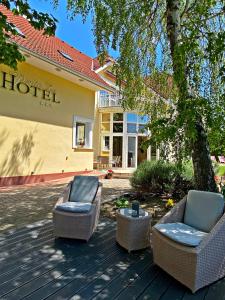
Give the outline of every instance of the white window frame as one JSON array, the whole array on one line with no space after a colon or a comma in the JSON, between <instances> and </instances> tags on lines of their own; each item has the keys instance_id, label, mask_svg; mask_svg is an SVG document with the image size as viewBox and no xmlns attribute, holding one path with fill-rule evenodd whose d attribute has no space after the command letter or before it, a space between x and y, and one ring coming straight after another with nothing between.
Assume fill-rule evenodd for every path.
<instances>
[{"instance_id":1,"label":"white window frame","mask_svg":"<svg viewBox=\"0 0 225 300\"><path fill-rule=\"evenodd\" d=\"M111 146L110 137L110 133L108 134L104 134L102 135L101 144L101 151L106 152L110 152ZM104 146L104 141L105 137L109 137L109 149L106 149Z\"/></svg>"},{"instance_id":2,"label":"white window frame","mask_svg":"<svg viewBox=\"0 0 225 300\"><path fill-rule=\"evenodd\" d=\"M92 149L93 145L93 125L94 121L93 119L85 118L80 116L74 115L73 118L73 133L72 144L73 148L78 149ZM78 123L84 123L85 125L85 143L83 147L80 146L76 144L76 124Z\"/></svg>"}]
</instances>

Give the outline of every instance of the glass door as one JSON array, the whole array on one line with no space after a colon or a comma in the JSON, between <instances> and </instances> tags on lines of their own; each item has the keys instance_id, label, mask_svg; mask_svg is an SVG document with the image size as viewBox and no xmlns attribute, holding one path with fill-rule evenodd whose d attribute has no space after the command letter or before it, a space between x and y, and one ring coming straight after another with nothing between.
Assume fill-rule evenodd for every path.
<instances>
[{"instance_id":1,"label":"glass door","mask_svg":"<svg viewBox=\"0 0 225 300\"><path fill-rule=\"evenodd\" d=\"M143 148L143 144L142 146L143 142L148 138L144 136L138 136L138 165L145 160L147 160L147 149Z\"/></svg>"},{"instance_id":2,"label":"glass door","mask_svg":"<svg viewBox=\"0 0 225 300\"><path fill-rule=\"evenodd\" d=\"M122 161L123 145L123 136L113 136L113 148L112 155L113 153L112 159L113 165L116 167L122 167Z\"/></svg>"},{"instance_id":3,"label":"glass door","mask_svg":"<svg viewBox=\"0 0 225 300\"><path fill-rule=\"evenodd\" d=\"M137 162L137 145L136 140L137 142L137 137L133 136L128 136L127 154L127 167L130 168L136 168Z\"/></svg>"}]
</instances>

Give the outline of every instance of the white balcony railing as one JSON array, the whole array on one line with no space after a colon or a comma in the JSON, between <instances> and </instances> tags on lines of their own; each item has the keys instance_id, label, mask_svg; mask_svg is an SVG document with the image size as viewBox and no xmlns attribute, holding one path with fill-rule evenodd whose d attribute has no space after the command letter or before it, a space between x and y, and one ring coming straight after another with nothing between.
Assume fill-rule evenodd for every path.
<instances>
[{"instance_id":1,"label":"white balcony railing","mask_svg":"<svg viewBox=\"0 0 225 300\"><path fill-rule=\"evenodd\" d=\"M112 107L121 106L121 100L122 98L120 94L119 93L109 94L106 93L102 94L100 93L98 101L98 106L101 107Z\"/></svg>"}]
</instances>

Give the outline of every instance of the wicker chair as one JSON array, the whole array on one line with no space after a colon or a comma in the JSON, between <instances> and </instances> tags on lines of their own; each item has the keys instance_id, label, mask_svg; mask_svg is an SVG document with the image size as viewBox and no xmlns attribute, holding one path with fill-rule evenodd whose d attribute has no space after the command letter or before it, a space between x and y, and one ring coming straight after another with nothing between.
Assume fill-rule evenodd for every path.
<instances>
[{"instance_id":1,"label":"wicker chair","mask_svg":"<svg viewBox=\"0 0 225 300\"><path fill-rule=\"evenodd\" d=\"M152 243L154 262L172 276L186 286L191 289L193 293L199 289L214 282L215 281L225 276L225 212L222 216L210 231L206 235L202 240L198 246L194 247L186 246L174 241L163 234L153 227L152 236ZM156 224L183 222L184 218L185 208L187 200L187 195L168 213Z\"/></svg>"},{"instance_id":2,"label":"wicker chair","mask_svg":"<svg viewBox=\"0 0 225 300\"><path fill-rule=\"evenodd\" d=\"M58 200L53 210L53 214L54 234L57 237L62 237L66 238L79 239L88 241L94 232L98 224L100 212L102 184L98 182L98 188L94 199L92 202L90 211L86 213L78 213L62 211L57 209L57 206L63 203L70 201L71 190L73 182L71 181L67 186L62 195Z\"/></svg>"}]
</instances>

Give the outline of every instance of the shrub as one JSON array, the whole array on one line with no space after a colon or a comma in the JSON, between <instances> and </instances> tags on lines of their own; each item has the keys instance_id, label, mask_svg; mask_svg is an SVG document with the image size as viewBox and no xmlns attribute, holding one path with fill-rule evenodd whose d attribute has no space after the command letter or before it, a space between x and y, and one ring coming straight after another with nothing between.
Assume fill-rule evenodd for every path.
<instances>
[{"instance_id":1,"label":"shrub","mask_svg":"<svg viewBox=\"0 0 225 300\"><path fill-rule=\"evenodd\" d=\"M174 188L175 180L179 173L178 169L174 163L165 162L161 160L156 161L145 161L141 163L133 174L130 180L132 186L136 189L144 191L153 192L157 192L170 191Z\"/></svg>"},{"instance_id":2,"label":"shrub","mask_svg":"<svg viewBox=\"0 0 225 300\"><path fill-rule=\"evenodd\" d=\"M218 162L214 161L212 161L212 165L213 165L214 172L216 176L221 176L219 175L218 174L219 171L220 165Z\"/></svg>"},{"instance_id":3,"label":"shrub","mask_svg":"<svg viewBox=\"0 0 225 300\"><path fill-rule=\"evenodd\" d=\"M222 176L220 177L225 176L225 165L221 165L221 163L218 167L217 174L215 175L220 176Z\"/></svg>"},{"instance_id":4,"label":"shrub","mask_svg":"<svg viewBox=\"0 0 225 300\"><path fill-rule=\"evenodd\" d=\"M193 165L191 160L188 160L183 163L182 168L181 174L180 174L183 180L189 181L193 182L194 178L194 172Z\"/></svg>"},{"instance_id":5,"label":"shrub","mask_svg":"<svg viewBox=\"0 0 225 300\"><path fill-rule=\"evenodd\" d=\"M125 208L129 207L129 200L128 202L127 198L124 197L120 197L120 198L116 200L115 204L117 208Z\"/></svg>"}]
</instances>

